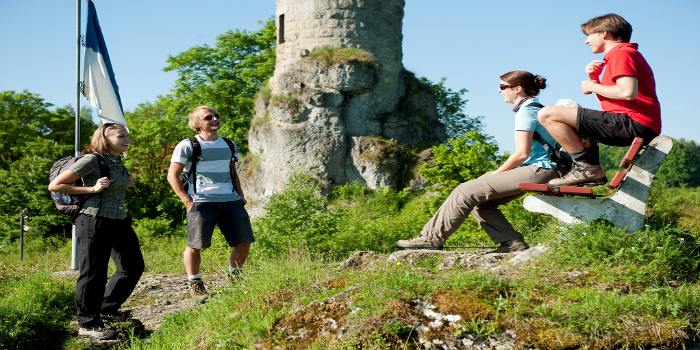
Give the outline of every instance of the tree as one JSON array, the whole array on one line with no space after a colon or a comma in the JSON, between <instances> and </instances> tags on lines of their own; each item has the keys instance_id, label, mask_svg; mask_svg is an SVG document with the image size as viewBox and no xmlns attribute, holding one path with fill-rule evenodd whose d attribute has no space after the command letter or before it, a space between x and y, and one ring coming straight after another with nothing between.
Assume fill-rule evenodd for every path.
<instances>
[{"instance_id":1,"label":"tree","mask_svg":"<svg viewBox=\"0 0 700 350\"><path fill-rule=\"evenodd\" d=\"M424 77L420 77L420 82L428 87L434 95L438 114L440 121L445 125L448 138L453 139L470 131L483 132L483 126L481 117L472 117L463 113L464 104L469 101L463 98L464 94L469 91L465 89L460 89L456 91L451 89L445 85L446 77L435 83Z\"/></svg>"},{"instance_id":2,"label":"tree","mask_svg":"<svg viewBox=\"0 0 700 350\"><path fill-rule=\"evenodd\" d=\"M222 116L222 132L232 137L244 153L247 149L247 134L253 115L253 99L258 90L273 74L275 62L275 20L268 20L260 31L252 32L236 30L220 35L214 48L206 45L193 47L175 56L169 57L165 71L177 71L178 77L173 92L173 97L182 105L190 109L196 106L205 104L216 108Z\"/></svg>"},{"instance_id":3,"label":"tree","mask_svg":"<svg viewBox=\"0 0 700 350\"><path fill-rule=\"evenodd\" d=\"M31 229L26 233L31 236L46 237L62 230L70 222L68 217L55 211L47 189L49 171L54 161L73 153L74 135L74 113L71 107L54 108L37 95L27 92L17 93L13 91L0 92L0 135L4 142L0 145L0 186L3 190L0 199L0 245L18 236L17 227L18 213L24 208L28 208L31 219L28 225ZM90 118L89 113L84 113L81 122L81 143L86 144L95 127Z\"/></svg>"}]
</instances>

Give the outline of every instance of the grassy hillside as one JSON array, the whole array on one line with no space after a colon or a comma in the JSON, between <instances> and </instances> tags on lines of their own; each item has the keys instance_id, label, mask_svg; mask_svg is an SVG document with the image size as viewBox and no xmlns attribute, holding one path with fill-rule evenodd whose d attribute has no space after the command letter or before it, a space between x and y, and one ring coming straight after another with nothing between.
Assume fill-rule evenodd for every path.
<instances>
[{"instance_id":1,"label":"grassy hillside","mask_svg":"<svg viewBox=\"0 0 700 350\"><path fill-rule=\"evenodd\" d=\"M533 262L498 273L455 267L441 270L441 257L428 257L413 264L388 262L380 257L364 268L342 269L338 267L352 251L369 249L382 253L390 252L393 240L415 235L440 200L432 194L388 191L372 192L358 186L345 186L324 197L311 182L300 179L271 205L267 217L255 223L258 238L245 273L201 307L169 316L158 331L145 339L134 336L118 345L135 349L233 349L266 348L417 348L419 340L480 341L491 339L509 339L514 346L554 349L575 348L634 348L655 346L676 347L700 340L699 228L700 192L698 188L654 189L646 228L631 235L603 223L564 227L546 217L525 212L517 201L505 207L505 212L530 243L550 246L548 253ZM68 261L68 246L57 250L30 252L24 264L17 264L15 255L0 255L0 316L0 348L40 348L52 342L59 348L89 348L90 344L70 338L69 329L74 312L72 280L48 278L48 272L64 269ZM180 237L162 238L141 237L148 273L182 274L181 252L185 239L183 230ZM476 247L490 244L470 219L447 245ZM204 253L204 273L221 272L228 253L219 234L212 249ZM461 316L457 322L426 330L421 328L427 321L419 306L433 304L437 313Z\"/></svg>"}]
</instances>

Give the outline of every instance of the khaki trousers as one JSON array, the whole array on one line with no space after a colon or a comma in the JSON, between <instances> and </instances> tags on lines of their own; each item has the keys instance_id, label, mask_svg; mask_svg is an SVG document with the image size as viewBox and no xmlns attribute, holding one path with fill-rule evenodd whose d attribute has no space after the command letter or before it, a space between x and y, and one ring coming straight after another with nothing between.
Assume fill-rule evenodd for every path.
<instances>
[{"instance_id":1,"label":"khaki trousers","mask_svg":"<svg viewBox=\"0 0 700 350\"><path fill-rule=\"evenodd\" d=\"M494 242L499 243L510 240L523 240L522 235L514 229L498 208L499 205L504 204L522 195L525 192L517 188L518 183L544 183L559 176L555 170L542 168L535 166L524 166L496 174L488 173L476 179L461 184L454 189L432 218L426 224L420 234L433 240L444 241L459 228L470 212L479 224Z\"/></svg>"}]
</instances>

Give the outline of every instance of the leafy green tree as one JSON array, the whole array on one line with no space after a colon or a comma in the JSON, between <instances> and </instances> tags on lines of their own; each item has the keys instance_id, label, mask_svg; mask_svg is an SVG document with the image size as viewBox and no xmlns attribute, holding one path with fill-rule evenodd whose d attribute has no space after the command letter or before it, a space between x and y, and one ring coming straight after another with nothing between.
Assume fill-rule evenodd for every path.
<instances>
[{"instance_id":1,"label":"leafy green tree","mask_svg":"<svg viewBox=\"0 0 700 350\"><path fill-rule=\"evenodd\" d=\"M0 92L0 135L3 139L0 163L0 186L3 190L0 200L0 245L8 242L18 236L18 223L19 212L24 208L29 209L28 235L43 239L55 233L64 231L64 227L69 223L69 217L56 212L47 190L49 170L55 161L73 153L74 145L74 111L71 107L54 108L37 95L27 92L17 93L13 91ZM81 120L81 144L86 144L95 127L86 111Z\"/></svg>"},{"instance_id":2,"label":"leafy green tree","mask_svg":"<svg viewBox=\"0 0 700 350\"><path fill-rule=\"evenodd\" d=\"M54 141L60 144L74 145L74 109L67 107L52 108L52 104L46 102L36 94L25 91L20 93L13 91L1 91L0 96L0 137L3 141L0 145L0 169L7 169L10 163L21 157L28 143L40 138ZM94 129L94 123L91 122L89 112L82 113L81 126L81 143L86 143Z\"/></svg>"},{"instance_id":3,"label":"leafy green tree","mask_svg":"<svg viewBox=\"0 0 700 350\"><path fill-rule=\"evenodd\" d=\"M163 216L173 220L177 223L182 221L182 212L184 208L177 197L173 193L167 181L167 172L174 147L183 139L192 135L193 131L187 126L187 118L184 105L183 107L171 96L160 97L156 103L150 104L142 104L126 116L131 133L132 143L125 162L133 180L133 185L126 198L129 213L136 219L147 217L152 219Z\"/></svg>"},{"instance_id":4,"label":"leafy green tree","mask_svg":"<svg viewBox=\"0 0 700 350\"><path fill-rule=\"evenodd\" d=\"M193 47L175 56L169 57L165 71L177 71L178 77L173 92L174 98L189 109L202 104L210 105L217 109L222 116L222 131L231 135L243 151L247 151L247 134L253 114L253 100L256 93L265 82L273 75L275 60L275 20L268 20L260 31L250 32L237 30L228 32L219 36L214 48L206 45Z\"/></svg>"},{"instance_id":5,"label":"leafy green tree","mask_svg":"<svg viewBox=\"0 0 700 350\"><path fill-rule=\"evenodd\" d=\"M441 122L445 125L449 140L471 131L483 132L483 126L481 117L474 117L464 114L463 109L467 101L463 96L469 91L465 89L453 90L445 85L446 77L435 83L424 77L420 77L419 81L429 87L435 98L438 115Z\"/></svg>"},{"instance_id":6,"label":"leafy green tree","mask_svg":"<svg viewBox=\"0 0 700 350\"><path fill-rule=\"evenodd\" d=\"M505 160L505 156L498 155L498 147L493 137L484 134L474 130L450 140L446 143L432 148L433 161L425 164L420 168L420 172L424 177L426 181L430 183L443 185L446 190L450 190L461 183L478 177L487 171L494 170Z\"/></svg>"}]
</instances>

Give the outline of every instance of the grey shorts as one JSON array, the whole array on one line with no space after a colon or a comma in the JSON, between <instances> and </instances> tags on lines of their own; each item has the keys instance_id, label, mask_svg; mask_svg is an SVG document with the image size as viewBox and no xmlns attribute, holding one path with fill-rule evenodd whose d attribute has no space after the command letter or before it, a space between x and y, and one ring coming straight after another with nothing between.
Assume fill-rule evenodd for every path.
<instances>
[{"instance_id":1,"label":"grey shorts","mask_svg":"<svg viewBox=\"0 0 700 350\"><path fill-rule=\"evenodd\" d=\"M251 243L255 241L251 225L250 219L242 201L228 202L195 202L187 213L188 223L188 246L197 249L202 249L210 247L213 233L215 227L217 224L228 244L232 247L242 243Z\"/></svg>"}]
</instances>

